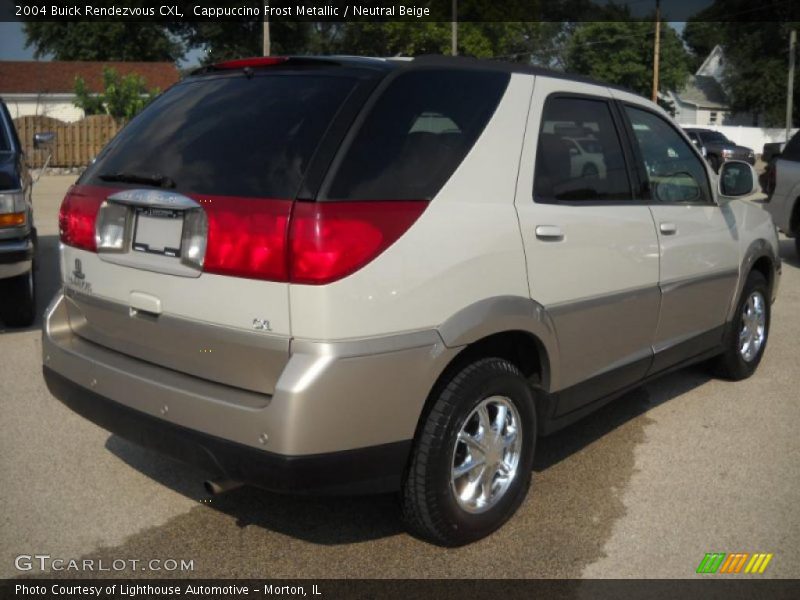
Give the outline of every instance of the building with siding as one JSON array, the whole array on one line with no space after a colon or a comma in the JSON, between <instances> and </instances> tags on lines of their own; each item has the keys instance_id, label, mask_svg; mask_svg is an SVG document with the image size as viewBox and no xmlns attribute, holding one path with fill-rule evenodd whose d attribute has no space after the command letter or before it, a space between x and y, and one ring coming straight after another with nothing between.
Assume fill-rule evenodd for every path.
<instances>
[{"instance_id":1,"label":"building with siding","mask_svg":"<svg viewBox=\"0 0 800 600\"><path fill-rule=\"evenodd\" d=\"M144 80L147 88L164 90L179 80L179 71L173 63L163 62L37 61L0 61L0 94L9 108L12 118L35 115L51 117L67 122L77 121L84 117L84 112L74 105L75 97L74 88L76 76L82 77L91 93L103 92L103 68L113 68L121 77L133 73L140 75Z\"/></svg>"}]
</instances>

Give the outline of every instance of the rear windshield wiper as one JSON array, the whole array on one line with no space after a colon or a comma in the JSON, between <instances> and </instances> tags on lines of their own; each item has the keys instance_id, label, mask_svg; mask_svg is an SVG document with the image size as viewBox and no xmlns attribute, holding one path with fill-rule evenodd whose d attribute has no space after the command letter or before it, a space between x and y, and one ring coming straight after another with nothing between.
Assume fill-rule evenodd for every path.
<instances>
[{"instance_id":1,"label":"rear windshield wiper","mask_svg":"<svg viewBox=\"0 0 800 600\"><path fill-rule=\"evenodd\" d=\"M109 182L116 182L140 184L164 188L175 188L176 184L170 177L158 173L152 174L140 174L124 172L117 172L115 173L105 173L98 176L101 180Z\"/></svg>"}]
</instances>

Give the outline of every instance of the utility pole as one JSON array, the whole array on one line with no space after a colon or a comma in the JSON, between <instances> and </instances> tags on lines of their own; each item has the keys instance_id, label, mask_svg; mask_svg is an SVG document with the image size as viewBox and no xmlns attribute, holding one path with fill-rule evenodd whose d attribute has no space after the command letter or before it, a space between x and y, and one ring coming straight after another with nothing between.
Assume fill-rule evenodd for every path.
<instances>
[{"instance_id":1,"label":"utility pole","mask_svg":"<svg viewBox=\"0 0 800 600\"><path fill-rule=\"evenodd\" d=\"M660 0L656 0L655 23L655 37L653 63L652 101L657 103L659 83L659 70L660 48Z\"/></svg>"},{"instance_id":2,"label":"utility pole","mask_svg":"<svg viewBox=\"0 0 800 600\"><path fill-rule=\"evenodd\" d=\"M786 119L786 141L788 142L792 126L793 106L794 79L795 63L796 39L796 30L793 29L790 34L789 64L787 88Z\"/></svg>"},{"instance_id":3,"label":"utility pole","mask_svg":"<svg viewBox=\"0 0 800 600\"><path fill-rule=\"evenodd\" d=\"M457 13L457 0L452 0L452 10L451 33L451 54L455 57L458 53L458 36Z\"/></svg>"},{"instance_id":4,"label":"utility pole","mask_svg":"<svg viewBox=\"0 0 800 600\"><path fill-rule=\"evenodd\" d=\"M270 27L268 18L265 14L263 22L262 43L262 52L263 56L270 56L271 48L270 31Z\"/></svg>"}]
</instances>

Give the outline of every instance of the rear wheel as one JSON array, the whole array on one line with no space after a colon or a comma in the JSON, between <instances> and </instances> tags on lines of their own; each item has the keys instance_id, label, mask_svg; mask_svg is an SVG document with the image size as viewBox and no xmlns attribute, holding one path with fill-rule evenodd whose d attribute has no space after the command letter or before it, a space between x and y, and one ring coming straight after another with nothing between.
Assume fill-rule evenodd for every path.
<instances>
[{"instance_id":1,"label":"rear wheel","mask_svg":"<svg viewBox=\"0 0 800 600\"><path fill-rule=\"evenodd\" d=\"M420 431L403 488L403 517L409 529L424 539L443 546L458 546L480 539L499 528L517 509L525 498L530 483L536 433L536 419L532 389L526 379L513 364L499 358L485 358L471 364L453 376L438 396Z\"/></svg>"},{"instance_id":2,"label":"rear wheel","mask_svg":"<svg viewBox=\"0 0 800 600\"><path fill-rule=\"evenodd\" d=\"M24 274L4 280L0 280L0 318L8 327L26 327L31 325L35 318L35 292L34 269Z\"/></svg>"},{"instance_id":3,"label":"rear wheel","mask_svg":"<svg viewBox=\"0 0 800 600\"><path fill-rule=\"evenodd\" d=\"M796 255L797 253L798 258L800 258L800 232L799 232L795 234L795 236L794 240L796 251Z\"/></svg>"},{"instance_id":4,"label":"rear wheel","mask_svg":"<svg viewBox=\"0 0 800 600\"><path fill-rule=\"evenodd\" d=\"M733 321L726 335L724 353L717 359L716 370L719 375L732 380L740 380L750 377L755 371L762 358L766 345L769 331L770 319L769 288L766 280L760 272L752 271L749 275L744 287Z\"/></svg>"}]
</instances>

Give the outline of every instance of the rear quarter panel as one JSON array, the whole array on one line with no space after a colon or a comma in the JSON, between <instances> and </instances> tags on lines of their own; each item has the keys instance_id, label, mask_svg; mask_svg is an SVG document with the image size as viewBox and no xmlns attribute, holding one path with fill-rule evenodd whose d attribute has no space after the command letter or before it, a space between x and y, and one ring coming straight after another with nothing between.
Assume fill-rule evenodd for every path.
<instances>
[{"instance_id":1,"label":"rear quarter panel","mask_svg":"<svg viewBox=\"0 0 800 600\"><path fill-rule=\"evenodd\" d=\"M330 341L392 334L436 327L460 310L485 298L508 295L529 298L524 254L514 203L516 181L527 115L534 77L514 73L495 113L471 150L416 223L392 246L368 265L342 280L323 286L291 285L289 292L293 337Z\"/></svg>"}]
</instances>

